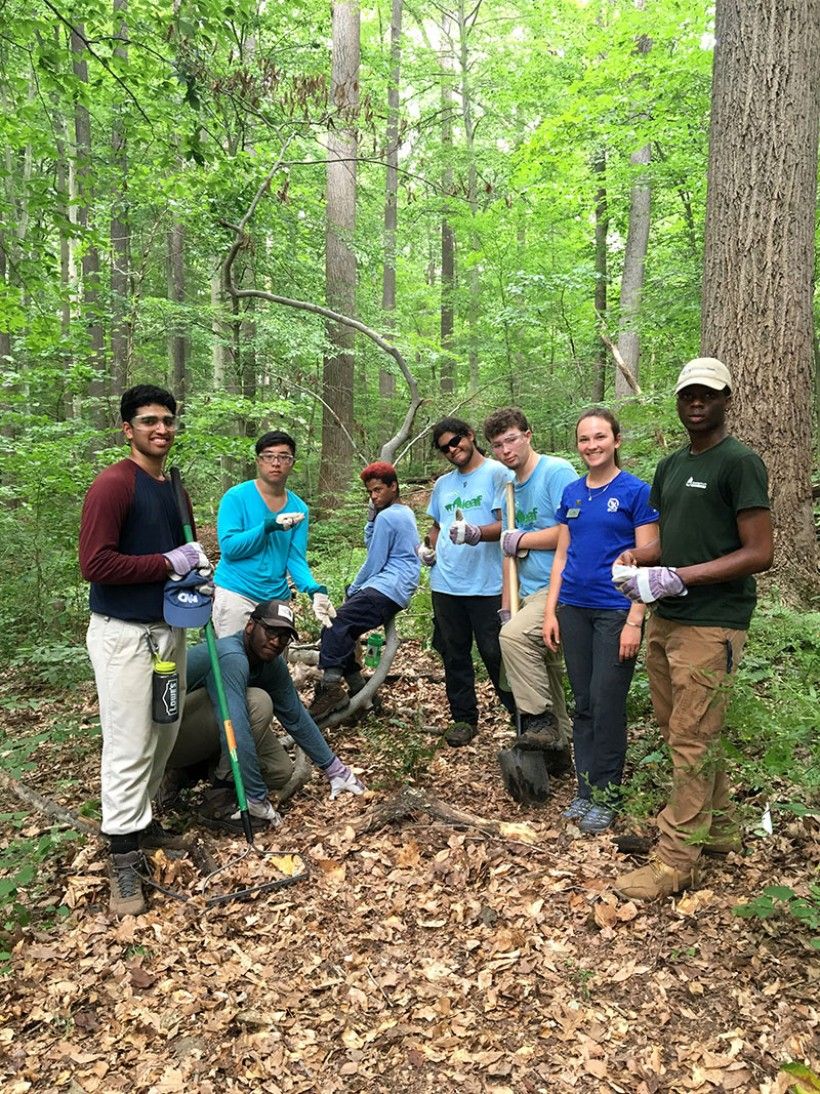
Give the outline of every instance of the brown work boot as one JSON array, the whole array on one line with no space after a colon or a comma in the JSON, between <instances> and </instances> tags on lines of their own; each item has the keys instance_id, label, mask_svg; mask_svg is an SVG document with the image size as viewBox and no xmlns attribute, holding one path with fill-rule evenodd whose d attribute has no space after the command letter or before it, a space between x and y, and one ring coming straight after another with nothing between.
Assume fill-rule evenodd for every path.
<instances>
[{"instance_id":1,"label":"brown work boot","mask_svg":"<svg viewBox=\"0 0 820 1094\"><path fill-rule=\"evenodd\" d=\"M317 722L342 709L348 705L349 701L348 695L340 679L332 678L328 681L323 681L317 684L313 700L308 710L311 717Z\"/></svg>"},{"instance_id":2,"label":"brown work boot","mask_svg":"<svg viewBox=\"0 0 820 1094\"><path fill-rule=\"evenodd\" d=\"M526 714L522 716L523 732L514 739L513 747L522 751L541 751L560 750L565 748L566 743L560 730L557 719L553 713L547 710L537 715Z\"/></svg>"},{"instance_id":3,"label":"brown work boot","mask_svg":"<svg viewBox=\"0 0 820 1094\"><path fill-rule=\"evenodd\" d=\"M156 849L187 851L191 846L191 839L183 835L179 835L168 831L155 818L139 835L140 845L141 850L158 850Z\"/></svg>"},{"instance_id":4,"label":"brown work boot","mask_svg":"<svg viewBox=\"0 0 820 1094\"><path fill-rule=\"evenodd\" d=\"M456 721L445 732L444 737L448 745L452 747L460 747L468 744L475 738L478 733L478 726L464 721Z\"/></svg>"},{"instance_id":5,"label":"brown work boot","mask_svg":"<svg viewBox=\"0 0 820 1094\"><path fill-rule=\"evenodd\" d=\"M110 893L109 910L119 918L128 915L140 915L148 909L143 890L141 871L144 867L144 859L139 850L120 854L114 854L110 856L109 872L111 889Z\"/></svg>"},{"instance_id":6,"label":"brown work boot","mask_svg":"<svg viewBox=\"0 0 820 1094\"><path fill-rule=\"evenodd\" d=\"M617 894L627 900L651 901L672 895L697 884L697 873L695 867L687 872L677 870L657 858L653 858L647 865L617 878L613 887Z\"/></svg>"}]
</instances>

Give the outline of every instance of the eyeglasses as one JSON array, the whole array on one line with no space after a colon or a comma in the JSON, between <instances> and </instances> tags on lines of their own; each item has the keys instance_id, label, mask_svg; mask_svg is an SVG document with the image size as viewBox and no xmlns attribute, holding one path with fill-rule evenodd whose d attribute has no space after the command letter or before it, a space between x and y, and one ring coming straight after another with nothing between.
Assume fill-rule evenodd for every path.
<instances>
[{"instance_id":1,"label":"eyeglasses","mask_svg":"<svg viewBox=\"0 0 820 1094\"><path fill-rule=\"evenodd\" d=\"M510 434L491 442L491 449L494 451L499 451L506 447L508 447L518 443L526 434L522 432Z\"/></svg>"},{"instance_id":2,"label":"eyeglasses","mask_svg":"<svg viewBox=\"0 0 820 1094\"><path fill-rule=\"evenodd\" d=\"M259 461L266 464L278 464L289 465L294 462L294 457L289 454L267 453L261 453L258 457Z\"/></svg>"},{"instance_id":3,"label":"eyeglasses","mask_svg":"<svg viewBox=\"0 0 820 1094\"><path fill-rule=\"evenodd\" d=\"M177 417L170 415L161 416L155 415L140 415L131 419L131 424L143 428L153 428L161 423L166 429L173 430L177 428Z\"/></svg>"},{"instance_id":4,"label":"eyeglasses","mask_svg":"<svg viewBox=\"0 0 820 1094\"><path fill-rule=\"evenodd\" d=\"M447 455L452 450L456 449L464 437L464 434L455 434L450 440L443 443L444 444L437 445L438 451L442 454Z\"/></svg>"},{"instance_id":5,"label":"eyeglasses","mask_svg":"<svg viewBox=\"0 0 820 1094\"><path fill-rule=\"evenodd\" d=\"M285 646L289 644L293 637L292 633L280 627L269 626L257 620L254 620L257 626L261 628L264 632L266 637L269 641L274 641L281 646Z\"/></svg>"}]
</instances>

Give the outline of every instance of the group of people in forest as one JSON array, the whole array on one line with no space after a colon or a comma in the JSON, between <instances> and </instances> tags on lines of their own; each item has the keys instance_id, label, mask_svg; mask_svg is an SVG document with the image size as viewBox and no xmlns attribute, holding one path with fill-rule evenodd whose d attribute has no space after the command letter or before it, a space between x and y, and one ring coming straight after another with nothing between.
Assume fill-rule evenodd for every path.
<instances>
[{"instance_id":1,"label":"group of people in forest","mask_svg":"<svg viewBox=\"0 0 820 1094\"><path fill-rule=\"evenodd\" d=\"M489 414L483 430L491 457L468 422L448 416L432 426L432 443L451 469L436 480L427 511L433 524L421 543L412 509L402 503L395 468L379 461L360 472L369 500L364 535L368 555L337 610L307 564L308 507L286 484L296 456L296 441L282 430L265 433L256 443L257 476L224 494L216 522L221 556L214 572L198 541L185 543L184 522L163 465L176 433L176 402L169 392L148 385L130 389L122 397L121 416L130 455L98 476L85 497L80 535L80 568L91 585L88 645L97 683L102 731L102 829L110 841L111 910L119 916L144 911L142 852L185 844L158 824L151 807L164 774L202 763L210 776L209 820L241 831L208 651L204 644L186 650L184 628L166 623L168 591L180 579L201 597L212 597L216 646L252 822L263 828L281 823L271 799L290 779L292 762L271 725L272 714L329 780L331 797L365 790L360 780L328 745L318 725L365 685L355 643L407 606L426 566L432 593L434 647L442 657L451 722L444 737L452 748L470 744L480 729L472 652L474 642L501 704L521 719L513 747L541 751L551 773L575 763L576 794L562 815L587 833L602 833L615 823L627 746L626 701L643 635L653 707L673 762L673 792L658 820L660 842L648 865L616 879L615 888L624 898L652 900L694 885L701 853L723 854L740 847L720 745L729 681L738 665L755 601L754 574L770 567L773 551L766 471L760 458L726 431L733 382L725 365L713 358L697 358L683 367L676 384L677 409L689 443L659 463L651 486L620 468L620 424L606 407L586 409L576 422L576 446L586 471L580 478L567 460L536 452L529 423L520 409L510 406ZM321 629L320 678L309 709L300 702L283 655L297 634L288 580L310 600ZM152 680L156 661L174 661L179 675L179 721L159 727L152 712ZM510 583L520 585L521 609L511 615ZM570 718L563 688L564 664L574 700ZM512 483L515 523L502 519Z\"/></svg>"}]
</instances>

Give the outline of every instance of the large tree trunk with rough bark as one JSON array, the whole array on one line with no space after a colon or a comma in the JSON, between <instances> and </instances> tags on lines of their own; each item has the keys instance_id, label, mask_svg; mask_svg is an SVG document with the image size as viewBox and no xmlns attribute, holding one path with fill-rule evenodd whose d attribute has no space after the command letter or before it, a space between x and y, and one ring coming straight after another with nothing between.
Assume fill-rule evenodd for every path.
<instances>
[{"instance_id":1,"label":"large tree trunk with rough bark","mask_svg":"<svg viewBox=\"0 0 820 1094\"><path fill-rule=\"evenodd\" d=\"M641 297L643 289L650 224L651 191L646 173L641 169L650 163L651 147L646 145L631 156L631 163L639 170L631 189L629 221L620 292L620 332L618 342L618 349L626 365L637 379L639 375L640 355L640 339L639 330ZM615 370L615 397L628 397L632 392L620 369Z\"/></svg>"},{"instance_id":2,"label":"large tree trunk with rough bark","mask_svg":"<svg viewBox=\"0 0 820 1094\"><path fill-rule=\"evenodd\" d=\"M817 585L817 548L813 523L811 486L814 362L812 299L820 85L820 0L718 0L712 101L701 335L701 352L721 358L734 374L732 431L760 452L770 472L776 539L775 565L786 587L807 593Z\"/></svg>"},{"instance_id":3,"label":"large tree trunk with rough bark","mask_svg":"<svg viewBox=\"0 0 820 1094\"><path fill-rule=\"evenodd\" d=\"M113 191L111 202L110 238L111 260L111 341L112 388L116 394L129 386L131 350L130 303L130 231L128 205L128 181L127 120L124 99L113 107L111 139ZM127 63L128 57L127 0L113 0L113 23L115 39L119 42L114 51L116 58Z\"/></svg>"},{"instance_id":4,"label":"large tree trunk with rough bark","mask_svg":"<svg viewBox=\"0 0 820 1094\"><path fill-rule=\"evenodd\" d=\"M337 0L332 9L333 29L331 103L333 123L328 135L326 230L326 296L328 308L352 317L356 315L356 262L354 246L356 195L357 114L359 98L360 36L360 12L356 0ZM353 428L354 345L355 331L342 323L328 322L327 337L334 350L324 359L322 443L319 489L323 505L342 495L348 484L352 454L350 433Z\"/></svg>"},{"instance_id":5,"label":"large tree trunk with rough bark","mask_svg":"<svg viewBox=\"0 0 820 1094\"><path fill-rule=\"evenodd\" d=\"M382 309L385 334L392 339L395 335L396 287L396 245L398 214L398 170L401 51L403 0L392 0L390 32L390 75L389 80L385 151L386 171L384 222L384 255L382 289ZM379 371L379 394L383 402L383 421L386 426L392 416L390 403L395 393L395 376L383 365Z\"/></svg>"},{"instance_id":6,"label":"large tree trunk with rough bark","mask_svg":"<svg viewBox=\"0 0 820 1094\"><path fill-rule=\"evenodd\" d=\"M600 322L606 323L608 278L608 255L607 244L609 221L606 180L606 153L603 148L595 153L592 163L592 170L598 180L595 193L595 268L594 307ZM602 342L596 348L593 382L593 401L600 402L604 397L607 360L606 349Z\"/></svg>"},{"instance_id":7,"label":"large tree trunk with rough bark","mask_svg":"<svg viewBox=\"0 0 820 1094\"><path fill-rule=\"evenodd\" d=\"M444 395L453 393L455 385L455 363L452 355L454 334L455 248L455 236L449 217L449 198L453 190L452 151L453 140L452 127L454 104L452 85L453 58L450 43L450 16L443 12L441 39L442 64L441 99L441 136L443 167L441 184L445 202L442 212L441 225L441 276L440 335L441 357L439 375L440 392Z\"/></svg>"}]
</instances>

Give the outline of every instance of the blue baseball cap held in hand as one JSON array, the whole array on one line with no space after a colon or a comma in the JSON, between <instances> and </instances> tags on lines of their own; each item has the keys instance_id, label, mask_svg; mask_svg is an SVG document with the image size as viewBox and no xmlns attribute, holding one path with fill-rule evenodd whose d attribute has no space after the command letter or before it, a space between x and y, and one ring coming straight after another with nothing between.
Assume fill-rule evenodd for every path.
<instances>
[{"instance_id":1,"label":"blue baseball cap held in hand","mask_svg":"<svg viewBox=\"0 0 820 1094\"><path fill-rule=\"evenodd\" d=\"M199 587L209 587L209 579L193 570L179 580L168 580L165 585L164 592L163 614L166 622L171 626L188 629L196 629L204 626L211 619L213 596L199 591Z\"/></svg>"}]
</instances>

